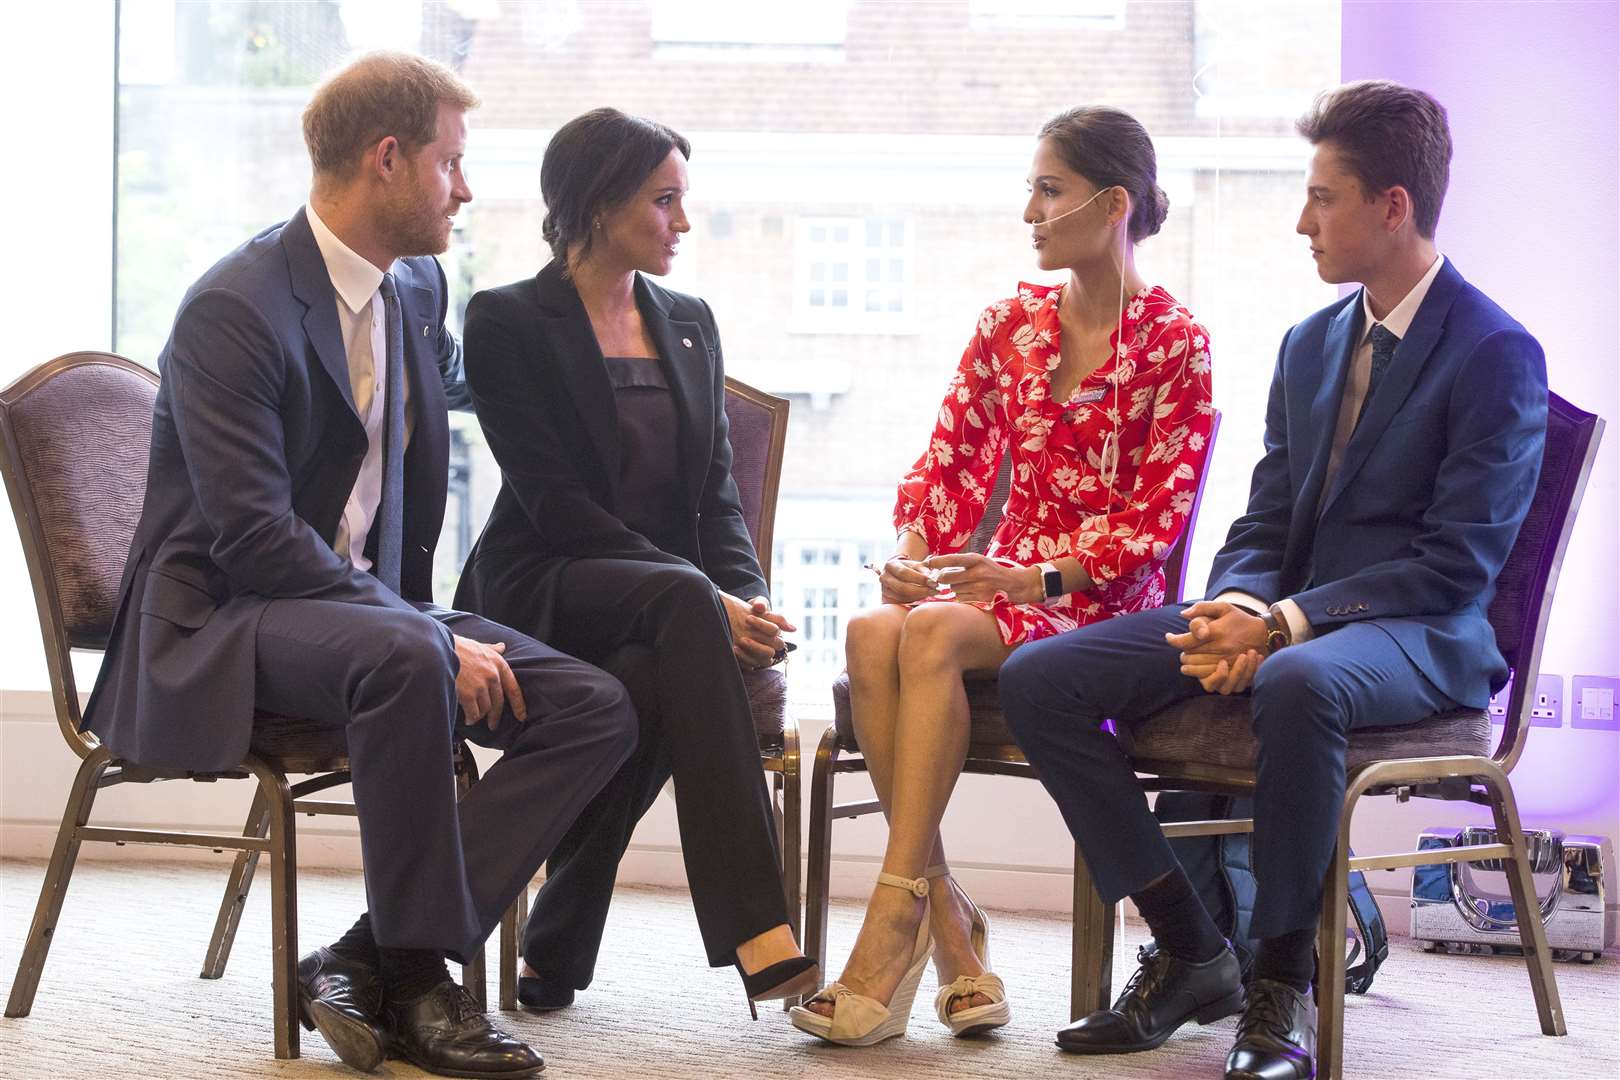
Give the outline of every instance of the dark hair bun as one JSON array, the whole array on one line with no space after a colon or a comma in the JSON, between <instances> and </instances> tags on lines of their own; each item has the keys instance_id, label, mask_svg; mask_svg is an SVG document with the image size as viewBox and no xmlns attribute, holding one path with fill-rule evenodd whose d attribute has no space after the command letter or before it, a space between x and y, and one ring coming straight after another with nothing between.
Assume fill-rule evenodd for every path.
<instances>
[{"instance_id":1,"label":"dark hair bun","mask_svg":"<svg viewBox=\"0 0 1620 1080\"><path fill-rule=\"evenodd\" d=\"M1167 217L1169 209L1169 200L1162 188L1154 183L1137 213L1138 217L1136 234L1139 239L1157 235Z\"/></svg>"}]
</instances>

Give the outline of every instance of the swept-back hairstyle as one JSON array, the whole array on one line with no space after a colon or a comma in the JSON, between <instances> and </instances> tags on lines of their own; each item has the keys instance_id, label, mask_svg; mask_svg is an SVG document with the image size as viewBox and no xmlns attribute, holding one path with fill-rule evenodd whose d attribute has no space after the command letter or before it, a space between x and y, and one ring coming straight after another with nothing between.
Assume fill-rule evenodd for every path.
<instances>
[{"instance_id":1,"label":"swept-back hairstyle","mask_svg":"<svg viewBox=\"0 0 1620 1080\"><path fill-rule=\"evenodd\" d=\"M1168 198L1156 182L1156 153L1148 133L1135 118L1120 110L1103 105L1072 108L1052 118L1040 129L1040 137L1050 140L1067 166L1100 188L1122 186L1132 199L1132 211L1128 226L1129 239L1134 243L1157 233L1168 213Z\"/></svg>"},{"instance_id":2,"label":"swept-back hairstyle","mask_svg":"<svg viewBox=\"0 0 1620 1080\"><path fill-rule=\"evenodd\" d=\"M593 224L600 214L627 201L674 149L690 159L691 147L686 138L662 124L603 106L568 121L555 133L545 151L541 168L541 195L547 211L542 224L542 235L556 258L564 258L573 245L580 244L582 254L589 251L593 238Z\"/></svg>"},{"instance_id":3,"label":"swept-back hairstyle","mask_svg":"<svg viewBox=\"0 0 1620 1080\"><path fill-rule=\"evenodd\" d=\"M361 153L389 135L396 137L407 154L435 140L439 105L446 104L465 112L479 106L478 96L450 68L412 53L381 51L365 54L331 75L317 88L302 116L303 134L317 178L345 179L354 169Z\"/></svg>"},{"instance_id":4,"label":"swept-back hairstyle","mask_svg":"<svg viewBox=\"0 0 1620 1080\"><path fill-rule=\"evenodd\" d=\"M1421 236L1433 239L1448 183L1452 146L1446 111L1431 95L1390 81L1366 80L1346 84L1318 95L1310 111L1296 122L1297 131L1314 145L1329 143L1338 150L1348 171L1355 176L1369 199L1394 186L1404 187L1412 199L1415 228Z\"/></svg>"}]
</instances>

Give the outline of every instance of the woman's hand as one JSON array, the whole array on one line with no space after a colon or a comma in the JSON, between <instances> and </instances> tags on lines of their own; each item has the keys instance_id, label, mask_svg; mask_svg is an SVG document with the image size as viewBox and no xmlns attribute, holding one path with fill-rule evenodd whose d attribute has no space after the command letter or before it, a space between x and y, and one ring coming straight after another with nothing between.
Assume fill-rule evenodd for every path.
<instances>
[{"instance_id":1,"label":"woman's hand","mask_svg":"<svg viewBox=\"0 0 1620 1080\"><path fill-rule=\"evenodd\" d=\"M990 603L997 593L1004 593L1013 604L1039 604L1045 599L1040 570L1032 566L1009 567L984 555L969 553L932 556L923 561L929 569L939 571L939 584L950 589L961 602Z\"/></svg>"},{"instance_id":2,"label":"woman's hand","mask_svg":"<svg viewBox=\"0 0 1620 1080\"><path fill-rule=\"evenodd\" d=\"M784 630L790 632L798 629L783 616L770 610L768 598L762 596L746 601L721 591L720 595L730 624L734 654L742 666L750 669L767 667L775 663L785 647L781 635Z\"/></svg>"},{"instance_id":3,"label":"woman's hand","mask_svg":"<svg viewBox=\"0 0 1620 1080\"><path fill-rule=\"evenodd\" d=\"M909 604L937 594L937 587L932 577L925 573L924 561L894 555L879 570L881 599L884 603Z\"/></svg>"}]
</instances>

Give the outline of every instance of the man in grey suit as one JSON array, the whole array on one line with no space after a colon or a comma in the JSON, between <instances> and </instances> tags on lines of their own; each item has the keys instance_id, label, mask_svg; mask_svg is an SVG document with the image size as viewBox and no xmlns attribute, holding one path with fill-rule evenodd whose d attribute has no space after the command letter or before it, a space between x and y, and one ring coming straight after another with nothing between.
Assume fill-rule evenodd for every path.
<instances>
[{"instance_id":1,"label":"man in grey suit","mask_svg":"<svg viewBox=\"0 0 1620 1080\"><path fill-rule=\"evenodd\" d=\"M493 622L432 605L432 551L442 522L447 488L448 404L466 406L458 344L445 328L446 281L433 255L446 250L453 215L473 197L460 170L472 93L450 70L409 54L376 53L354 62L319 87L303 118L315 176L308 205L223 258L187 292L162 355L145 502L125 570L120 607L85 723L118 755L140 763L203 771L233 767L247 751L255 711L292 715L343 728L347 735L370 909L338 943L304 957L299 970L301 1010L347 1064L370 1070L390 1051L434 1072L460 1076L529 1077L544 1066L530 1047L493 1029L443 964L472 955L581 810L630 755L638 726L623 688L608 675ZM458 735L505 752L458 806L451 758Z\"/></svg>"}]
</instances>

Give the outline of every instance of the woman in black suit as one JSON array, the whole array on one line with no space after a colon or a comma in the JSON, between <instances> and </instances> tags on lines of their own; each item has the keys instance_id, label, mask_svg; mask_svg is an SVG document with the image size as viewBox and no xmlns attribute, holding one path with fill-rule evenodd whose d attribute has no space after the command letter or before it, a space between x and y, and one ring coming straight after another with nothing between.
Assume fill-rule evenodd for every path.
<instances>
[{"instance_id":1,"label":"woman in black suit","mask_svg":"<svg viewBox=\"0 0 1620 1080\"><path fill-rule=\"evenodd\" d=\"M815 988L818 972L800 952L789 928L774 827L741 667L766 667L785 655L786 620L773 612L732 480L719 338L706 302L653 285L644 275L667 275L687 224L683 208L689 142L664 126L600 108L563 125L542 160L543 234L555 256L536 277L475 294L467 310L464 337L466 374L477 415L504 477L493 511L464 571L455 603L613 671L629 686L642 720L642 745L557 846L524 936L520 998L533 1008L561 1008L590 982L616 869L637 821L673 773L682 846L696 913L711 966L737 965L751 1001L800 995Z\"/></svg>"}]
</instances>

